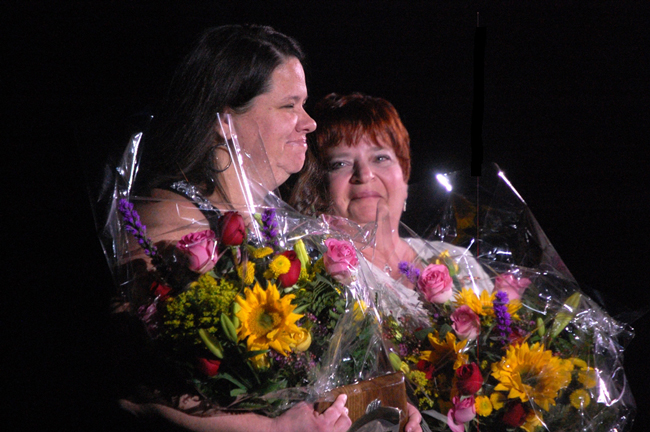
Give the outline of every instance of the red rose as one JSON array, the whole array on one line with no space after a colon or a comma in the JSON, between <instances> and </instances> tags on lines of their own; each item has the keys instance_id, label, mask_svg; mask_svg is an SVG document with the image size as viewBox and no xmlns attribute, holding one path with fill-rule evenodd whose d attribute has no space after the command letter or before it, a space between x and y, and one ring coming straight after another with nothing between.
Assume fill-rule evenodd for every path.
<instances>
[{"instance_id":1,"label":"red rose","mask_svg":"<svg viewBox=\"0 0 650 432\"><path fill-rule=\"evenodd\" d=\"M202 373L207 376L211 377L217 374L220 366L220 361L216 359L197 358L197 369Z\"/></svg>"},{"instance_id":2,"label":"red rose","mask_svg":"<svg viewBox=\"0 0 650 432\"><path fill-rule=\"evenodd\" d=\"M516 403L511 405L504 414L502 418L503 423L511 427L515 428L521 426L525 422L527 415L526 411L524 407L521 403Z\"/></svg>"},{"instance_id":3,"label":"red rose","mask_svg":"<svg viewBox=\"0 0 650 432\"><path fill-rule=\"evenodd\" d=\"M220 218L221 236L221 241L224 246L236 246L241 245L245 237L245 226L243 218L238 212L231 211L226 213Z\"/></svg>"},{"instance_id":4,"label":"red rose","mask_svg":"<svg viewBox=\"0 0 650 432\"><path fill-rule=\"evenodd\" d=\"M283 287L289 287L295 284L298 280L300 275L301 267L301 263L297 256L296 252L290 251L284 251L281 255L285 256L290 261L291 265L289 271L286 273L278 276L278 280Z\"/></svg>"},{"instance_id":5,"label":"red rose","mask_svg":"<svg viewBox=\"0 0 650 432\"><path fill-rule=\"evenodd\" d=\"M456 370L457 386L459 392L463 395L474 395L481 387L483 383L483 378L477 363L472 363L463 365Z\"/></svg>"},{"instance_id":6,"label":"red rose","mask_svg":"<svg viewBox=\"0 0 650 432\"><path fill-rule=\"evenodd\" d=\"M420 371L425 372L425 377L428 381L432 379L435 372L435 368L433 364L428 362L424 360L419 360L416 366L416 368Z\"/></svg>"},{"instance_id":7,"label":"red rose","mask_svg":"<svg viewBox=\"0 0 650 432\"><path fill-rule=\"evenodd\" d=\"M154 281L150 287L150 291L154 298L158 298L162 300L166 299L171 291L171 288L156 281Z\"/></svg>"}]
</instances>

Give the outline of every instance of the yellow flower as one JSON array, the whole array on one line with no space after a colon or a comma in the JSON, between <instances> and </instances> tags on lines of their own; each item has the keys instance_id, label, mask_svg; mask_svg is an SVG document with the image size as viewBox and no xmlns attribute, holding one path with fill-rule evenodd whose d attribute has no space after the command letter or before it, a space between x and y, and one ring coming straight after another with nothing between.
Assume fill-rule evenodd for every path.
<instances>
[{"instance_id":1,"label":"yellow flower","mask_svg":"<svg viewBox=\"0 0 650 432\"><path fill-rule=\"evenodd\" d=\"M492 375L500 382L494 389L500 391L509 391L508 398L519 398L523 402L532 400L548 412L550 405L555 405L555 400L560 390L567 387L571 380L571 373L573 369L573 363L554 356L550 350L546 350L538 342L530 347L527 343L517 346L510 346L507 351L506 356L492 366Z\"/></svg>"},{"instance_id":2,"label":"yellow flower","mask_svg":"<svg viewBox=\"0 0 650 432\"><path fill-rule=\"evenodd\" d=\"M571 393L569 398L572 406L577 409L584 409L590 404L591 400L589 393L583 389L578 389Z\"/></svg>"},{"instance_id":3,"label":"yellow flower","mask_svg":"<svg viewBox=\"0 0 650 432\"><path fill-rule=\"evenodd\" d=\"M359 321L363 319L366 311L367 310L367 306L363 300L359 300L361 301L355 301L353 305L353 316L355 321Z\"/></svg>"},{"instance_id":4,"label":"yellow flower","mask_svg":"<svg viewBox=\"0 0 650 432\"><path fill-rule=\"evenodd\" d=\"M480 416L484 417L488 416L492 413L493 409L492 403L488 397L483 395L481 395L476 397L475 401L476 413Z\"/></svg>"},{"instance_id":5,"label":"yellow flower","mask_svg":"<svg viewBox=\"0 0 650 432\"><path fill-rule=\"evenodd\" d=\"M541 413L537 413L533 411L528 414L523 425L519 426L528 432L532 432L536 431L538 427L542 426Z\"/></svg>"},{"instance_id":6,"label":"yellow flower","mask_svg":"<svg viewBox=\"0 0 650 432\"><path fill-rule=\"evenodd\" d=\"M578 381L583 384L585 388L589 389L594 388L597 384L597 378L596 369L588 367L578 372Z\"/></svg>"},{"instance_id":7,"label":"yellow flower","mask_svg":"<svg viewBox=\"0 0 650 432\"><path fill-rule=\"evenodd\" d=\"M246 286L250 285L254 282L255 278L255 263L248 261L250 262L243 263L237 266L237 273L239 277L243 282Z\"/></svg>"},{"instance_id":8,"label":"yellow flower","mask_svg":"<svg viewBox=\"0 0 650 432\"><path fill-rule=\"evenodd\" d=\"M304 352L310 347L312 340L309 330L300 327L300 331L292 336L296 340L294 350L300 352Z\"/></svg>"},{"instance_id":9,"label":"yellow flower","mask_svg":"<svg viewBox=\"0 0 650 432\"><path fill-rule=\"evenodd\" d=\"M498 410L504 407L507 398L506 397L503 393L497 392L495 392L490 395L490 401L492 405L495 410Z\"/></svg>"},{"instance_id":10,"label":"yellow flower","mask_svg":"<svg viewBox=\"0 0 650 432\"><path fill-rule=\"evenodd\" d=\"M250 247L249 252L252 257L256 259L260 259L265 257L273 253L273 249L270 247L262 247L260 248L251 248Z\"/></svg>"},{"instance_id":11,"label":"yellow flower","mask_svg":"<svg viewBox=\"0 0 650 432\"><path fill-rule=\"evenodd\" d=\"M271 279L276 278L281 275L286 273L290 270L291 264L289 259L283 255L276 255L273 259L269 264L268 268L264 275L267 279Z\"/></svg>"},{"instance_id":12,"label":"yellow flower","mask_svg":"<svg viewBox=\"0 0 650 432\"><path fill-rule=\"evenodd\" d=\"M257 282L253 289L245 288L245 299L238 295L235 300L242 308L236 314L241 323L238 332L239 341L247 339L248 351L262 350L271 348L285 356L297 342L291 335L302 332L300 328L295 325L296 321L300 319L303 315L292 313L296 306L291 304L294 295L287 295L281 298L276 286L270 283L264 291Z\"/></svg>"},{"instance_id":13,"label":"yellow flower","mask_svg":"<svg viewBox=\"0 0 650 432\"><path fill-rule=\"evenodd\" d=\"M496 290L491 295L486 291L482 291L479 298L470 288L462 288L460 293L456 294L454 300L455 305L458 307L465 305L469 306L477 315L483 316L494 317L493 303L496 296ZM510 300L507 305L508 312L513 319L518 319L516 314L522 306L520 300Z\"/></svg>"},{"instance_id":14,"label":"yellow flower","mask_svg":"<svg viewBox=\"0 0 650 432\"><path fill-rule=\"evenodd\" d=\"M437 264L441 264L447 266L452 276L458 274L459 267L457 263L452 259L448 250L446 250L440 254L435 258L434 263Z\"/></svg>"},{"instance_id":15,"label":"yellow flower","mask_svg":"<svg viewBox=\"0 0 650 432\"><path fill-rule=\"evenodd\" d=\"M596 386L598 377L595 369L588 366L584 360L577 358L571 358L572 363L577 367L581 369L578 373L578 381L583 384L584 388L590 389Z\"/></svg>"},{"instance_id":16,"label":"yellow flower","mask_svg":"<svg viewBox=\"0 0 650 432\"><path fill-rule=\"evenodd\" d=\"M456 341L456 337L451 331L446 334L446 338L444 340L440 340L438 336L431 333L428 336L429 341L434 349L430 351L422 351L419 360L424 360L432 364L438 368L449 362L453 361L453 370L457 369L464 364L467 363L468 355L463 353L467 344L467 340L463 340L459 342Z\"/></svg>"},{"instance_id":17,"label":"yellow flower","mask_svg":"<svg viewBox=\"0 0 650 432\"><path fill-rule=\"evenodd\" d=\"M493 307L493 303L496 293L489 294L487 291L482 291L480 298L469 288L462 288L460 293L456 294L454 299L456 306L461 307L459 306L465 305L469 306L477 315L484 316L494 316Z\"/></svg>"},{"instance_id":18,"label":"yellow flower","mask_svg":"<svg viewBox=\"0 0 650 432\"><path fill-rule=\"evenodd\" d=\"M259 354L259 355L249 358L250 363L251 362L255 369L259 370L268 369L270 366L270 361L268 355L264 354ZM269 348L261 345L251 344L248 348L249 351L261 351Z\"/></svg>"}]
</instances>

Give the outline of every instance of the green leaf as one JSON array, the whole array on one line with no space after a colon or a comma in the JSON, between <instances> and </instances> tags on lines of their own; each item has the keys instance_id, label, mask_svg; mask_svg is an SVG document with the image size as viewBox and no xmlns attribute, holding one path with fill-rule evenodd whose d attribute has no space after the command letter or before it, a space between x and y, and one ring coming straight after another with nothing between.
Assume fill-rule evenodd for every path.
<instances>
[{"instance_id":1,"label":"green leaf","mask_svg":"<svg viewBox=\"0 0 650 432\"><path fill-rule=\"evenodd\" d=\"M270 350L266 349L268 350L262 350L250 351L243 353L243 357L246 359L254 357L261 354L265 354L269 352Z\"/></svg>"},{"instance_id":2,"label":"green leaf","mask_svg":"<svg viewBox=\"0 0 650 432\"><path fill-rule=\"evenodd\" d=\"M433 333L435 329L434 327L430 327L423 329L419 330L414 333L416 338L419 340L425 340L428 336L428 334Z\"/></svg>"}]
</instances>

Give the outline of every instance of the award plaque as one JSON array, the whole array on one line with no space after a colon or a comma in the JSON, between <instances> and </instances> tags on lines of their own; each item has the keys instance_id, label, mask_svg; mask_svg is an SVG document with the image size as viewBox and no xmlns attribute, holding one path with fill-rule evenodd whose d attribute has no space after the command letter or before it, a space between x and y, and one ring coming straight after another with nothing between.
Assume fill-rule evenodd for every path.
<instances>
[{"instance_id":1,"label":"award plaque","mask_svg":"<svg viewBox=\"0 0 650 432\"><path fill-rule=\"evenodd\" d=\"M352 421L352 425L348 432L387 431L402 432L408 420L407 400L404 374L400 371L357 383L336 388L325 394L315 405L317 411L321 413L327 409L342 392L348 396L346 406L349 411L348 415Z\"/></svg>"}]
</instances>

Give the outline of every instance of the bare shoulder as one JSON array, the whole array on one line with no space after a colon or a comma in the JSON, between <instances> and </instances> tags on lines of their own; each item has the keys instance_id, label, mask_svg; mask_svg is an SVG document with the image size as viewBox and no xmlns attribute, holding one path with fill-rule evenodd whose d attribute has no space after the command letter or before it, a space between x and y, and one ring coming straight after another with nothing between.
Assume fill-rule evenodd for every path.
<instances>
[{"instance_id":1,"label":"bare shoulder","mask_svg":"<svg viewBox=\"0 0 650 432\"><path fill-rule=\"evenodd\" d=\"M185 234L208 228L208 222L199 209L189 200L173 192L159 189L154 189L150 199L135 202L135 207L139 214L142 222L146 227L148 236L156 242L162 240L178 240Z\"/></svg>"}]
</instances>

